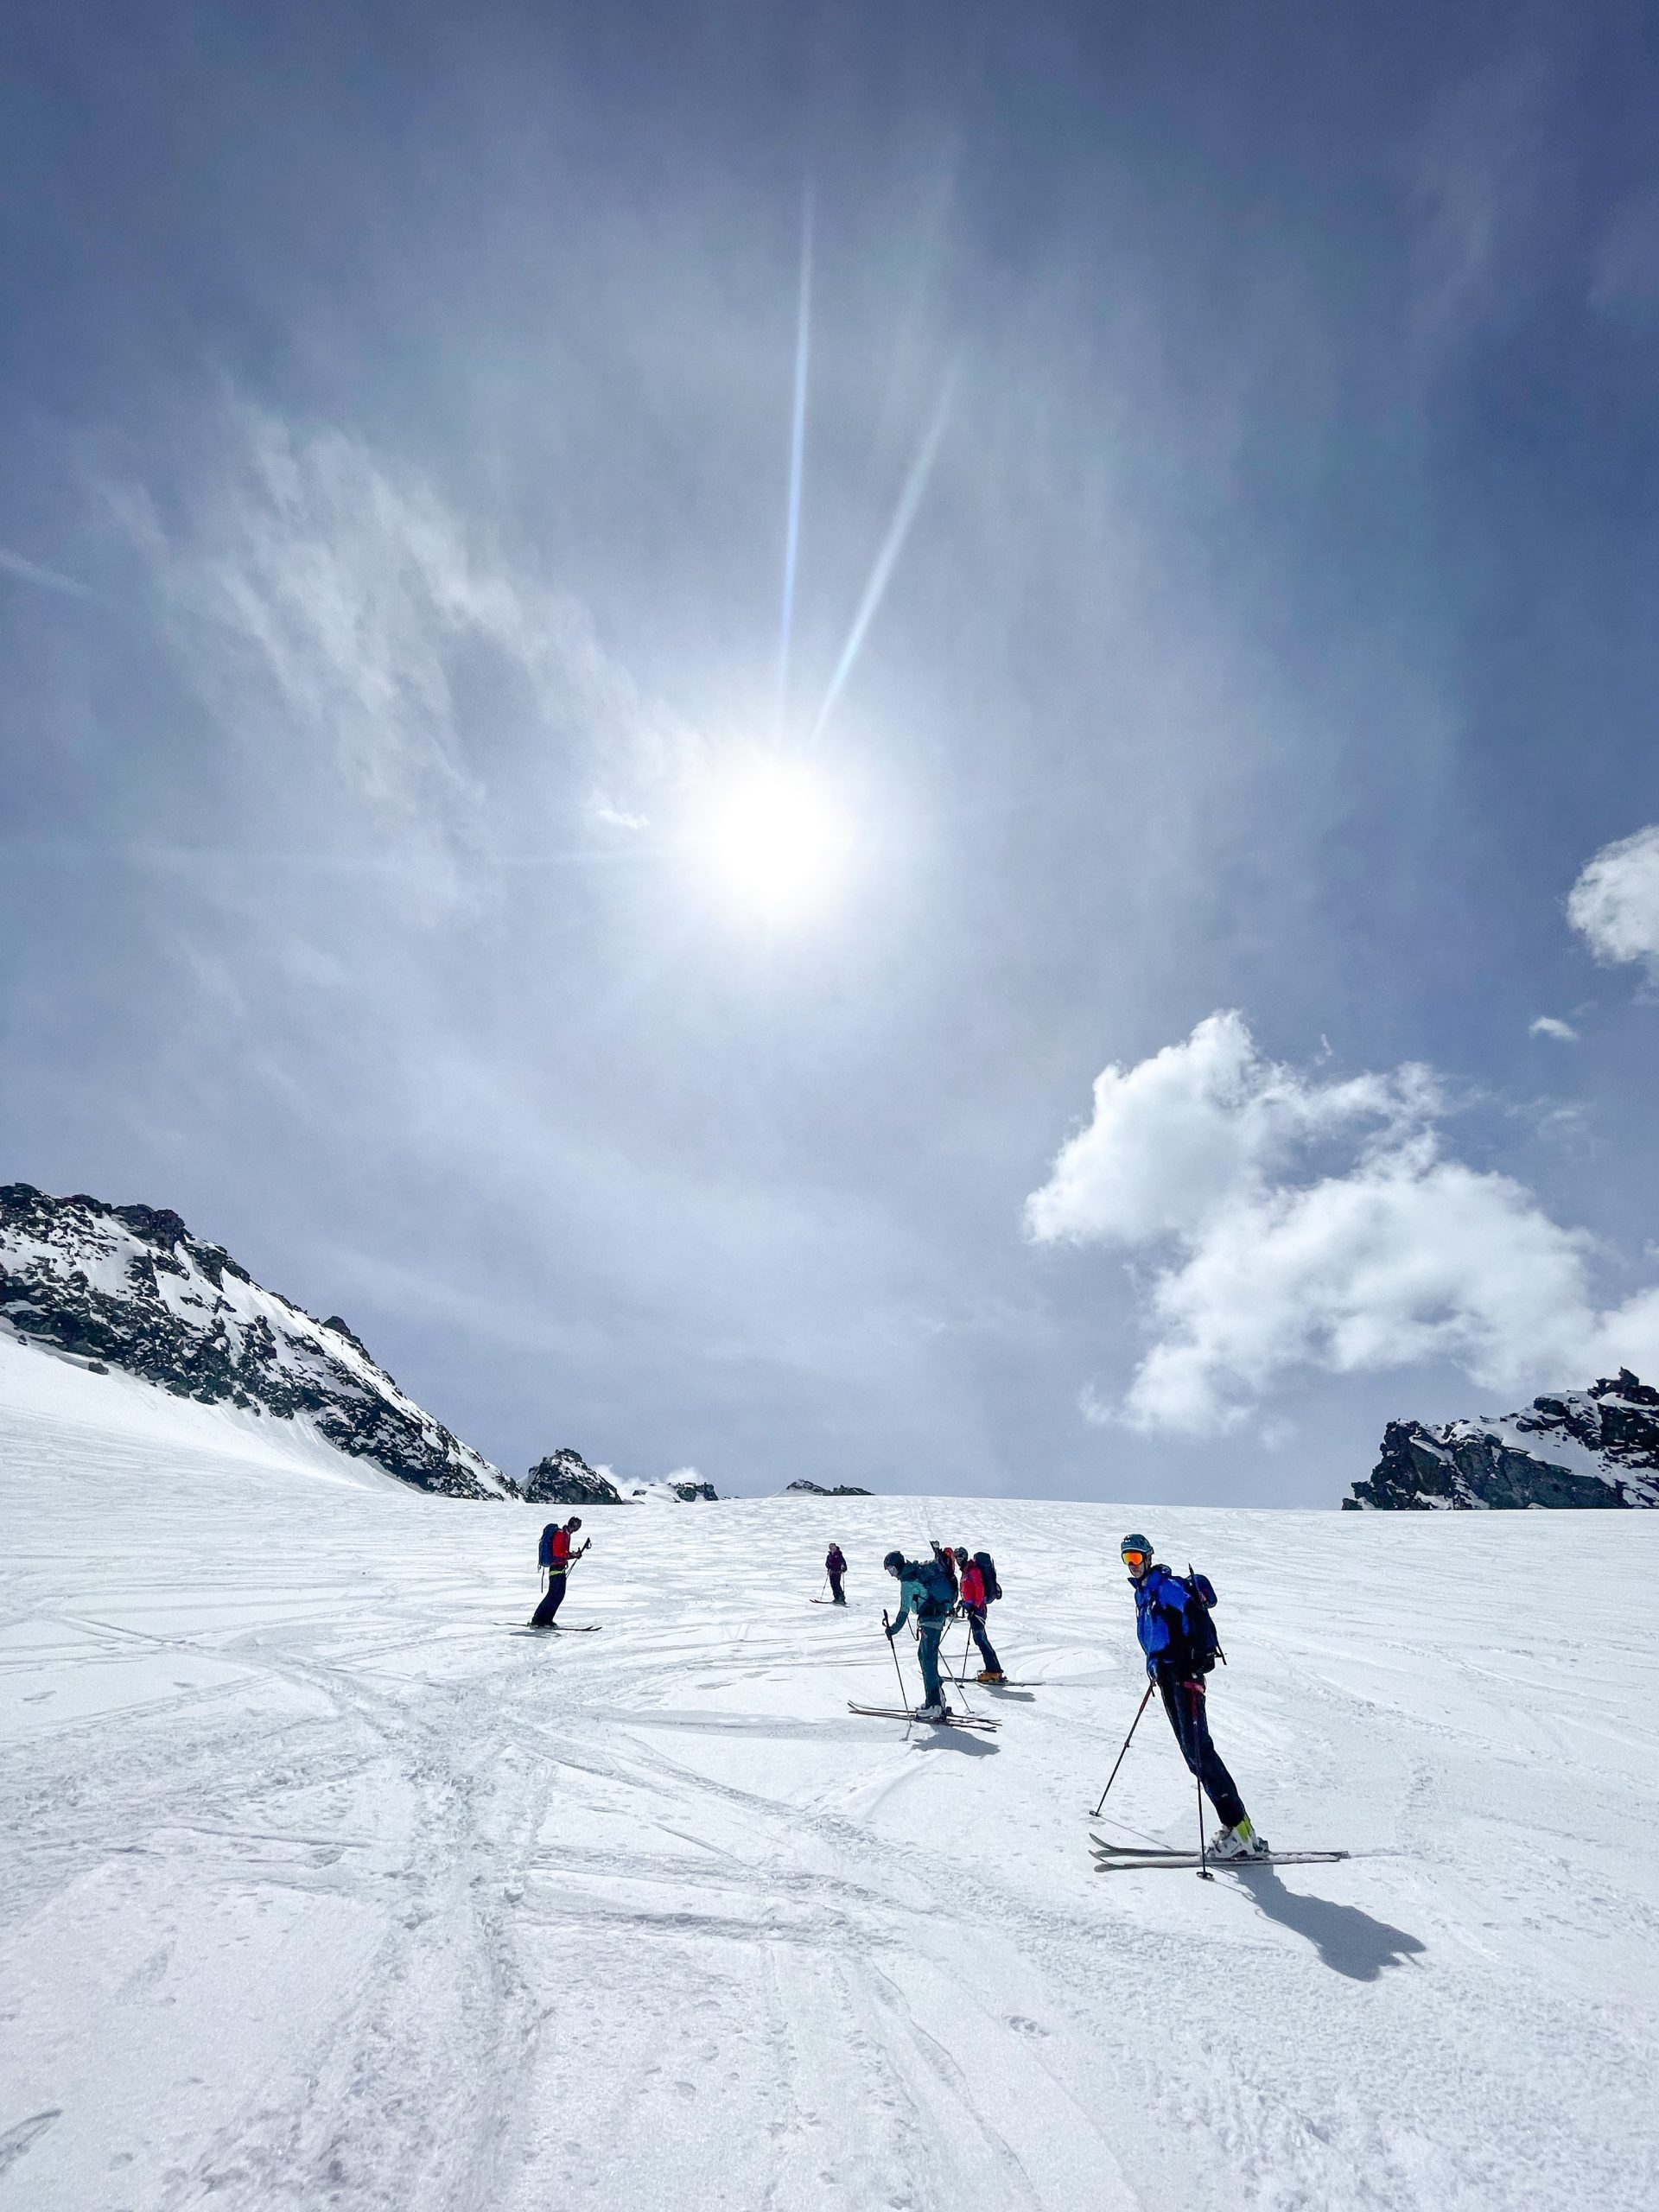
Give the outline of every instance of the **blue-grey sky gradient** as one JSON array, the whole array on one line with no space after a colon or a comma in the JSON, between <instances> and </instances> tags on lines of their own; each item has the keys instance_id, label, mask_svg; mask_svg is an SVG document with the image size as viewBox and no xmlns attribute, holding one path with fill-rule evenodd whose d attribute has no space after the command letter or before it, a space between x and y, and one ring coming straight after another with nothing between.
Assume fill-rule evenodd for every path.
<instances>
[{"instance_id":1,"label":"blue-grey sky gradient","mask_svg":"<svg viewBox=\"0 0 1659 2212\"><path fill-rule=\"evenodd\" d=\"M1251 1421L1214 1436L1147 1433L1078 1410L1121 1401L1149 1339L1147 1255L1031 1243L1021 1220L1109 1062L1131 1067L1236 1007L1268 1057L1331 1081L1421 1061L1440 1071L1448 1147L1578 1230L1609 1305L1659 1275L1659 1013L1637 969L1597 964L1564 903L1591 855L1658 819L1659 29L1641 6L861 5L102 5L14 4L0 57L0 1173L175 1207L276 1288L350 1321L408 1389L512 1471L563 1442L636 1475L691 1462L727 1491L806 1476L903 1489L1326 1503L1370 1466L1384 1417L1502 1409L1455 1362L1275 1374ZM848 898L793 930L744 930L698 880L674 832L686 764L773 734L806 191L813 205L811 337L790 677L793 740L804 746L931 425L943 423L907 535L814 754L860 830Z\"/></svg>"}]
</instances>

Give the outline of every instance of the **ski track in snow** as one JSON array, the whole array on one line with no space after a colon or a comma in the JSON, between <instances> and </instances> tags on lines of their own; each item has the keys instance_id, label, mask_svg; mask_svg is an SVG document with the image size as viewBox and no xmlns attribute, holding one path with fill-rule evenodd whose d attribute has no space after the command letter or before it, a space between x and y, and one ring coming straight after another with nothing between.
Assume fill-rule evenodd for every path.
<instances>
[{"instance_id":1,"label":"ski track in snow","mask_svg":"<svg viewBox=\"0 0 1659 2212\"><path fill-rule=\"evenodd\" d=\"M1324 1516L900 1498L594 1508L568 1608L596 1637L515 1637L536 1597L535 1537L550 1510L435 1500L353 1473L155 1392L0 1345L0 1452L10 1539L0 1586L0 1777L8 1861L0 1905L0 2202L44 2212L175 2212L197 2205L442 2212L698 2207L742 2212L1114 2212L1126 2207L1468 2212L1592 2202L1610 2212L1659 2202L1659 1858L1654 1852L1659 1638L1647 1625L1659 1519L1639 1515ZM1148 1710L1100 1823L1088 1820L1143 1683L1116 1541L1145 1522L1174 1565L1198 1560L1217 1580L1230 1664L1213 1688L1217 1739L1274 1843L1370 1853L1344 1864L1220 1875L1095 1872L1089 1833L1186 1846L1195 1802L1160 1713ZM880 1554L931 1534L993 1549L1007 1592L992 1623L1019 1690L965 1692L1003 1725L994 1738L853 1717L846 1700L890 1700ZM831 1534L852 1561L848 1612L810 1606Z\"/></svg>"}]
</instances>

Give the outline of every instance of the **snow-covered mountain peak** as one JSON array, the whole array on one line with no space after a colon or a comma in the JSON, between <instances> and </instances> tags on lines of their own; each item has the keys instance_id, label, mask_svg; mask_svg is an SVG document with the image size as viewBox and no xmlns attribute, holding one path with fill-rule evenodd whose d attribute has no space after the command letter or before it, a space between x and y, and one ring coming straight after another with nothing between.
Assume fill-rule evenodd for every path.
<instances>
[{"instance_id":1,"label":"snow-covered mountain peak","mask_svg":"<svg viewBox=\"0 0 1659 2212\"><path fill-rule=\"evenodd\" d=\"M1586 1391L1542 1395L1517 1414L1456 1420L1432 1427L1414 1421L1387 1424L1380 1460L1369 1480L1355 1483L1347 1509L1659 1508L1659 1392L1623 1368L1616 1377L1596 1382Z\"/></svg>"},{"instance_id":2,"label":"snow-covered mountain peak","mask_svg":"<svg viewBox=\"0 0 1659 2212\"><path fill-rule=\"evenodd\" d=\"M0 1186L0 1325L16 1338L92 1368L117 1367L180 1396L236 1406L289 1421L307 1420L328 1443L423 1490L459 1497L494 1497L515 1495L515 1484L403 1392L338 1315L321 1321L259 1284L221 1247L192 1236L178 1213L138 1205L111 1205L83 1193L59 1199L23 1183Z\"/></svg>"}]
</instances>

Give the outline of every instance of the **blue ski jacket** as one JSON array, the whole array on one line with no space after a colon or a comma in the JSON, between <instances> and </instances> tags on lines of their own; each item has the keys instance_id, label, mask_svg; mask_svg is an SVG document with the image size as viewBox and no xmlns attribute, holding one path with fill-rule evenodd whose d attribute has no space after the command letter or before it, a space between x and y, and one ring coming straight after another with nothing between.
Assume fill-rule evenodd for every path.
<instances>
[{"instance_id":1,"label":"blue ski jacket","mask_svg":"<svg viewBox=\"0 0 1659 2212\"><path fill-rule=\"evenodd\" d=\"M1192 1665L1192 1648L1187 1627L1188 1592L1166 1566L1155 1562L1141 1581L1135 1586L1138 1638L1147 1658L1147 1674L1154 1676L1162 1669L1177 1673Z\"/></svg>"}]
</instances>

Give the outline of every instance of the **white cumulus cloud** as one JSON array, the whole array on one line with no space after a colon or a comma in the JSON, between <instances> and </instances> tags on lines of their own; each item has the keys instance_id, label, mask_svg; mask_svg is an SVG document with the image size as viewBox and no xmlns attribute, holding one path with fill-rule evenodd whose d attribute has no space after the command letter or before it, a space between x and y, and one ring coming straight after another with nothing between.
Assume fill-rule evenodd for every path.
<instances>
[{"instance_id":1,"label":"white cumulus cloud","mask_svg":"<svg viewBox=\"0 0 1659 2212\"><path fill-rule=\"evenodd\" d=\"M1109 1066L1096 1081L1091 1122L1061 1148L1048 1179L1027 1202L1027 1231L1036 1242L1105 1245L1156 1255L1141 1292L1152 1340L1121 1403L1084 1398L1089 1416L1149 1430L1209 1434L1236 1426L1274 1382L1298 1366L1347 1373L1451 1357L1481 1384L1516 1390L1528 1382L1587 1380L1590 1369L1659 1358L1659 1287L1608 1313L1597 1309L1590 1285L1591 1238L1551 1220L1523 1184L1449 1157L1439 1126L1446 1108L1439 1081L1421 1065L1329 1083L1262 1057L1240 1014L1225 1011L1200 1022L1189 1038L1129 1068Z\"/></svg>"},{"instance_id":2,"label":"white cumulus cloud","mask_svg":"<svg viewBox=\"0 0 1659 2212\"><path fill-rule=\"evenodd\" d=\"M1548 1037L1561 1041L1578 1041L1579 1032L1566 1021L1554 1017L1544 1015L1536 1018L1529 1026L1529 1034Z\"/></svg>"},{"instance_id":3,"label":"white cumulus cloud","mask_svg":"<svg viewBox=\"0 0 1659 2212\"><path fill-rule=\"evenodd\" d=\"M1644 962L1655 981L1659 981L1659 826L1658 823L1603 848L1586 863L1567 900L1568 920L1586 938L1598 959L1607 963Z\"/></svg>"}]
</instances>

